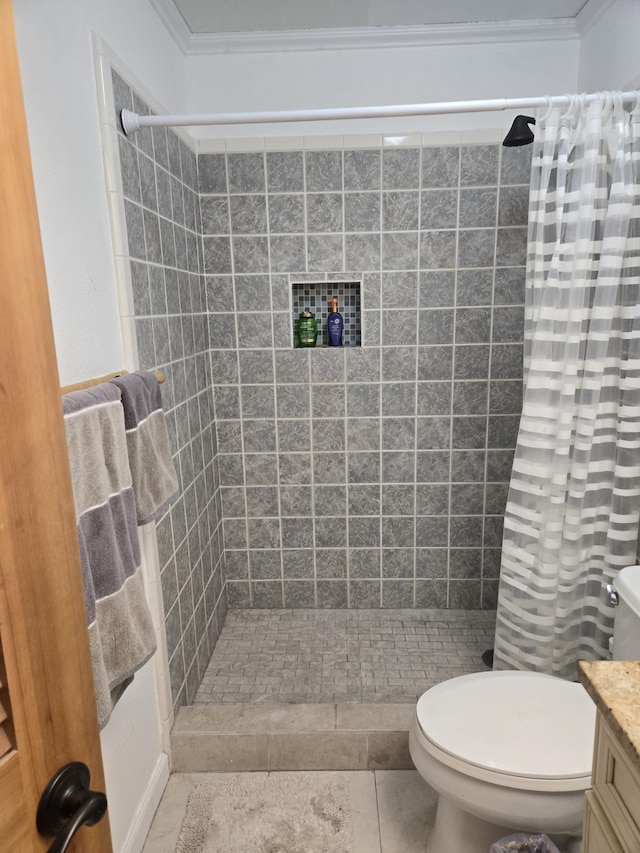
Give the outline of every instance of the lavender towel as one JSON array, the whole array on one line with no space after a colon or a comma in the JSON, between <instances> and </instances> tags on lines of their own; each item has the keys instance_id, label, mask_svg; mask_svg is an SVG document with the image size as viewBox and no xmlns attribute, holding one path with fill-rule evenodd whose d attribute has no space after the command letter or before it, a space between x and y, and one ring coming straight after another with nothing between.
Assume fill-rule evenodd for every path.
<instances>
[{"instance_id":1,"label":"lavender towel","mask_svg":"<svg viewBox=\"0 0 640 853\"><path fill-rule=\"evenodd\" d=\"M109 719L114 705L135 672L152 656L156 649L156 637L143 586L135 502L128 457L123 410L119 391L114 385L102 384L93 388L63 396L63 408L75 506L99 725L102 729Z\"/></svg>"},{"instance_id":2,"label":"lavender towel","mask_svg":"<svg viewBox=\"0 0 640 853\"><path fill-rule=\"evenodd\" d=\"M152 372L135 372L110 380L121 390L125 419L126 437L135 498L138 524L142 525L159 518L178 494L178 481L171 453L159 382Z\"/></svg>"}]
</instances>

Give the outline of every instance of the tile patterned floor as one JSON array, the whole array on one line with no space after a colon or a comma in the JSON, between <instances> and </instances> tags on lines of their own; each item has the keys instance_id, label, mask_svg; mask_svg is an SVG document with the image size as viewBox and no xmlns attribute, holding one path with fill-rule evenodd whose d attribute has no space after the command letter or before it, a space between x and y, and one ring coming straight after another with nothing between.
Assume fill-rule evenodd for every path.
<instances>
[{"instance_id":1,"label":"tile patterned floor","mask_svg":"<svg viewBox=\"0 0 640 853\"><path fill-rule=\"evenodd\" d=\"M353 832L354 838L353 853L425 853L428 833L434 819L436 799L435 793L415 771L356 771L343 774L350 787ZM197 783L214 782L216 778L229 778L229 774L178 774L172 775L148 836L142 853L174 853L190 791ZM284 802L282 820L287 821L287 808ZM236 774L239 779L254 774Z\"/></svg>"},{"instance_id":2,"label":"tile patterned floor","mask_svg":"<svg viewBox=\"0 0 640 853\"><path fill-rule=\"evenodd\" d=\"M451 677L486 669L481 660L482 653L493 646L495 618L494 611L436 610L234 610L230 611L195 699L196 703L236 704L241 703L412 703L428 688Z\"/></svg>"}]
</instances>

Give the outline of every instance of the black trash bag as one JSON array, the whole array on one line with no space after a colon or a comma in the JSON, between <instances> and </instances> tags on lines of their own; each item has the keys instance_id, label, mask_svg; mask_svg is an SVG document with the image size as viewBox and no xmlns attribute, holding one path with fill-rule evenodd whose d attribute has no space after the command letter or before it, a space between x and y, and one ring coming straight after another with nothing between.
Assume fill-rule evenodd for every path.
<instances>
[{"instance_id":1,"label":"black trash bag","mask_svg":"<svg viewBox=\"0 0 640 853\"><path fill-rule=\"evenodd\" d=\"M516 833L499 840L492 844L489 853L560 853L556 845L544 834Z\"/></svg>"}]
</instances>

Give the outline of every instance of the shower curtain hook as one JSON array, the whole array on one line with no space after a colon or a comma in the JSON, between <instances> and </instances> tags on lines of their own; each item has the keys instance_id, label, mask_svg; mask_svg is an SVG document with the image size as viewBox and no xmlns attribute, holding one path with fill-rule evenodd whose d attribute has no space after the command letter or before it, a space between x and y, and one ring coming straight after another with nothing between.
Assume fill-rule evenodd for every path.
<instances>
[{"instance_id":1,"label":"shower curtain hook","mask_svg":"<svg viewBox=\"0 0 640 853\"><path fill-rule=\"evenodd\" d=\"M604 103L602 113L602 118L603 124L611 119L614 113L614 109L615 101L614 103L615 94L612 90L608 90L603 93L604 97Z\"/></svg>"},{"instance_id":2,"label":"shower curtain hook","mask_svg":"<svg viewBox=\"0 0 640 853\"><path fill-rule=\"evenodd\" d=\"M602 93L598 92L595 98L590 101L587 100L587 93L585 91L579 95L579 119L584 122L590 114L590 110L600 101L602 100Z\"/></svg>"},{"instance_id":3,"label":"shower curtain hook","mask_svg":"<svg viewBox=\"0 0 640 853\"><path fill-rule=\"evenodd\" d=\"M546 122L549 118L554 107L553 97L545 95L546 107L544 111L538 118L538 122Z\"/></svg>"},{"instance_id":4,"label":"shower curtain hook","mask_svg":"<svg viewBox=\"0 0 640 853\"><path fill-rule=\"evenodd\" d=\"M618 90L612 92L612 104L611 102L612 115L619 118L620 116L624 114L624 102L622 97L622 93Z\"/></svg>"},{"instance_id":5,"label":"shower curtain hook","mask_svg":"<svg viewBox=\"0 0 640 853\"><path fill-rule=\"evenodd\" d=\"M557 127L561 133L565 134L575 129L576 119L576 109L578 100L578 96L575 94L567 94L563 97L568 98L568 102L563 110L560 110L557 123Z\"/></svg>"},{"instance_id":6,"label":"shower curtain hook","mask_svg":"<svg viewBox=\"0 0 640 853\"><path fill-rule=\"evenodd\" d=\"M567 98L568 102L565 107L560 113L560 120L563 121L569 119L572 115L575 108L576 96L575 94L567 94L563 97Z\"/></svg>"}]
</instances>

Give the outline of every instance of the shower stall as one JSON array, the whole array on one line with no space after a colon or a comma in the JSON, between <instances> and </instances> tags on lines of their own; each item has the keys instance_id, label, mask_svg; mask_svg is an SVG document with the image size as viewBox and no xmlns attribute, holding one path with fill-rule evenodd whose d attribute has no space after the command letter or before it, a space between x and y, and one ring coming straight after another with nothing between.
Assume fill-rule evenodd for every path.
<instances>
[{"instance_id":1,"label":"shower stall","mask_svg":"<svg viewBox=\"0 0 640 853\"><path fill-rule=\"evenodd\" d=\"M139 367L165 371L164 402L182 487L181 497L156 527L174 708L197 701L231 702L223 683L242 684L240 659L227 648L251 648L250 635L263 633L262 645L273 641L282 675L277 687L271 660L248 660L241 694L258 695L250 684L252 672L267 679L259 701L307 695L315 677L317 701L409 702L442 677L483 668L481 654L492 642L504 510L521 404L524 283L530 148L503 148L501 139L442 144L379 145L366 138L361 147L282 149L270 138L264 150L195 154L177 130L146 126L130 137L118 136ZM360 345L308 350L293 347L297 301L347 293L356 290ZM116 71L112 72L115 107L146 115L151 109ZM329 666L346 674L331 684L322 681ZM207 669L226 619L226 633Z\"/></svg>"}]
</instances>

